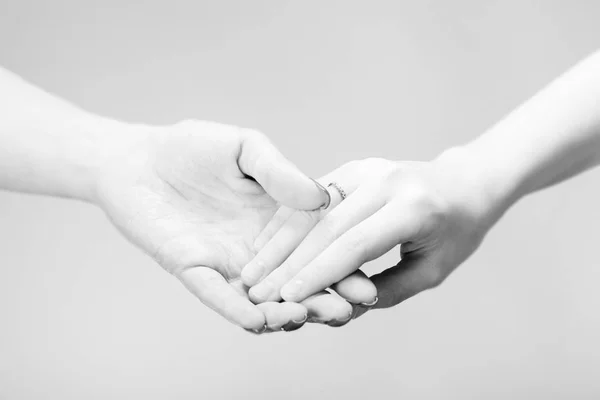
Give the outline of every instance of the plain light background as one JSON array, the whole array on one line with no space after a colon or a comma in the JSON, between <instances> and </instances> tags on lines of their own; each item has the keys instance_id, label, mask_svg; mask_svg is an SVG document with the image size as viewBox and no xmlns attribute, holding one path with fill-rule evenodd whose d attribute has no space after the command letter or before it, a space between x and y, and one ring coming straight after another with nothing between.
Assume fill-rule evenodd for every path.
<instances>
[{"instance_id":1,"label":"plain light background","mask_svg":"<svg viewBox=\"0 0 600 400\"><path fill-rule=\"evenodd\" d=\"M0 399L505 399L599 398L600 394L600 309L598 245L600 238L600 171L595 171L523 200L503 218L477 253L440 287L390 310L372 313L341 329L312 325L297 332L256 337L239 330L205 308L180 285L116 232L98 209L80 203L0 192ZM591 1L221 1L0 1L0 64L38 85L89 110L128 121L172 123L184 118L207 119L261 129L301 168L316 177L349 160L374 156L396 159L430 159L445 148L472 139L576 61L598 47L600 3ZM399 256L395 250L368 268L379 269L393 265Z\"/></svg>"}]
</instances>

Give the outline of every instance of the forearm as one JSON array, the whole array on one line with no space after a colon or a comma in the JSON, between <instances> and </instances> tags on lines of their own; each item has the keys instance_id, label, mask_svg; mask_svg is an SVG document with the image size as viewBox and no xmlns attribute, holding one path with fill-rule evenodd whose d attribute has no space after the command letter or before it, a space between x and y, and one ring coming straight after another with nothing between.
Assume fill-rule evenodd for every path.
<instances>
[{"instance_id":1,"label":"forearm","mask_svg":"<svg viewBox=\"0 0 600 400\"><path fill-rule=\"evenodd\" d=\"M500 213L518 199L528 194L562 181L600 163L600 53L596 53L581 62L556 80L502 120L483 135L461 149L473 161L472 165L486 193L500 203Z\"/></svg>"},{"instance_id":2,"label":"forearm","mask_svg":"<svg viewBox=\"0 0 600 400\"><path fill-rule=\"evenodd\" d=\"M93 198L96 179L99 170L111 155L118 150L120 140L131 140L126 124L105 118L86 112L27 83L17 76L0 68L0 189L75 198L89 201Z\"/></svg>"}]
</instances>

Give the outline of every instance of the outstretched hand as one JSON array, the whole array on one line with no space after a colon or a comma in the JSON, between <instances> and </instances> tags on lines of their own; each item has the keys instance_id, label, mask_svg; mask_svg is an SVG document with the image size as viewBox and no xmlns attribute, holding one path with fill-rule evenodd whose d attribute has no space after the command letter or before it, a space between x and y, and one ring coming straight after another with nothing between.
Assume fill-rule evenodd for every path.
<instances>
[{"instance_id":1,"label":"outstretched hand","mask_svg":"<svg viewBox=\"0 0 600 400\"><path fill-rule=\"evenodd\" d=\"M302 304L270 302L255 306L248 298L247 289L240 280L240 271L255 255L254 240L277 209L277 203L298 209L311 210L322 206L327 198L317 185L280 154L264 135L258 132L210 122L188 121L169 127L153 128L139 127L140 139L113 157L103 166L96 190L97 201L117 227L133 242L154 258L162 267L175 276L206 305L237 325L255 332L298 329L311 315L323 316L327 321L346 318L350 306L340 298L329 294L309 297Z\"/></svg>"}]
</instances>

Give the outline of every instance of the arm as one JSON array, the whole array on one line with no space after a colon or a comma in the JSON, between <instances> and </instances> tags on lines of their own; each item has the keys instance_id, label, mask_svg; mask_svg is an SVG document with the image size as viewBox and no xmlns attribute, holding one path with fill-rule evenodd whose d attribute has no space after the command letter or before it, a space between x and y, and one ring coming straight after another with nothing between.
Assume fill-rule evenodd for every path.
<instances>
[{"instance_id":1,"label":"arm","mask_svg":"<svg viewBox=\"0 0 600 400\"><path fill-rule=\"evenodd\" d=\"M457 151L456 156L463 155L473 163L473 169L482 172L476 180L495 202L507 203L499 209L505 208L524 196L567 179L600 163L600 52L596 52L565 73L481 136ZM441 158L453 158L451 154L443 154Z\"/></svg>"},{"instance_id":2,"label":"arm","mask_svg":"<svg viewBox=\"0 0 600 400\"><path fill-rule=\"evenodd\" d=\"M257 256L263 264L265 259L285 259L281 267L267 265L268 276L251 288L250 295L255 301L278 300L299 301L315 291L331 285L400 244L402 259L396 266L372 277L379 295L378 308L393 306L422 291L437 286L476 250L487 232L508 208L524 196L564 180L600 163L600 52L585 59L481 136L468 144L447 150L432 162L395 162L379 159L371 159L349 163L330 174L330 178L348 191L348 198L322 218L312 230L298 233L293 241L300 245L283 245L277 235L269 240L279 243L276 248L265 246ZM244 273L241 277L253 275L256 263L252 262ZM366 176L360 176L359 171L366 171Z\"/></svg>"},{"instance_id":3,"label":"arm","mask_svg":"<svg viewBox=\"0 0 600 400\"><path fill-rule=\"evenodd\" d=\"M350 304L325 292L312 297L302 304L289 303L251 304L239 279L240 270L253 256L253 243L259 231L275 211L275 201L300 209L317 209L326 201L323 192L280 153L266 137L259 132L210 122L188 121L169 126L157 127L119 122L84 111L25 82L17 76L0 68L0 189L74 198L90 202L101 207L122 233L177 278L204 303L235 324L259 333L268 330L293 330L303 325L307 318L317 315L327 321L346 317L351 309ZM365 277L363 284L371 284Z\"/></svg>"},{"instance_id":4,"label":"arm","mask_svg":"<svg viewBox=\"0 0 600 400\"><path fill-rule=\"evenodd\" d=\"M127 147L145 138L145 131L130 125L88 113L65 101L49 94L24 81L13 73L0 68L0 189L51 195L93 201L95 186L100 169L106 160L120 152L126 151Z\"/></svg>"}]
</instances>

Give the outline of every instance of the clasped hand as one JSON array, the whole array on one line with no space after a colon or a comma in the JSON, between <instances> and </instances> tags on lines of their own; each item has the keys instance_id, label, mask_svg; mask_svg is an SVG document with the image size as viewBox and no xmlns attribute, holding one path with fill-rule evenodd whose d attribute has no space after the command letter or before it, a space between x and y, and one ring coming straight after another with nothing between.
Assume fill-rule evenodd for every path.
<instances>
[{"instance_id":1,"label":"clasped hand","mask_svg":"<svg viewBox=\"0 0 600 400\"><path fill-rule=\"evenodd\" d=\"M118 228L134 243L150 255L205 304L232 322L255 333L299 329L306 321L341 326L372 308L390 307L422 291L437 285L475 250L500 209L489 204L500 204L481 188L464 157L457 149L430 163L397 162L381 159L370 159L350 162L319 179L320 185L303 174L290 162L259 132L209 122L187 121L168 127L134 127L136 139L124 150L113 154L101 169L94 198ZM401 261L395 266L369 279L360 269L363 264L384 254L401 244Z\"/></svg>"}]
</instances>

